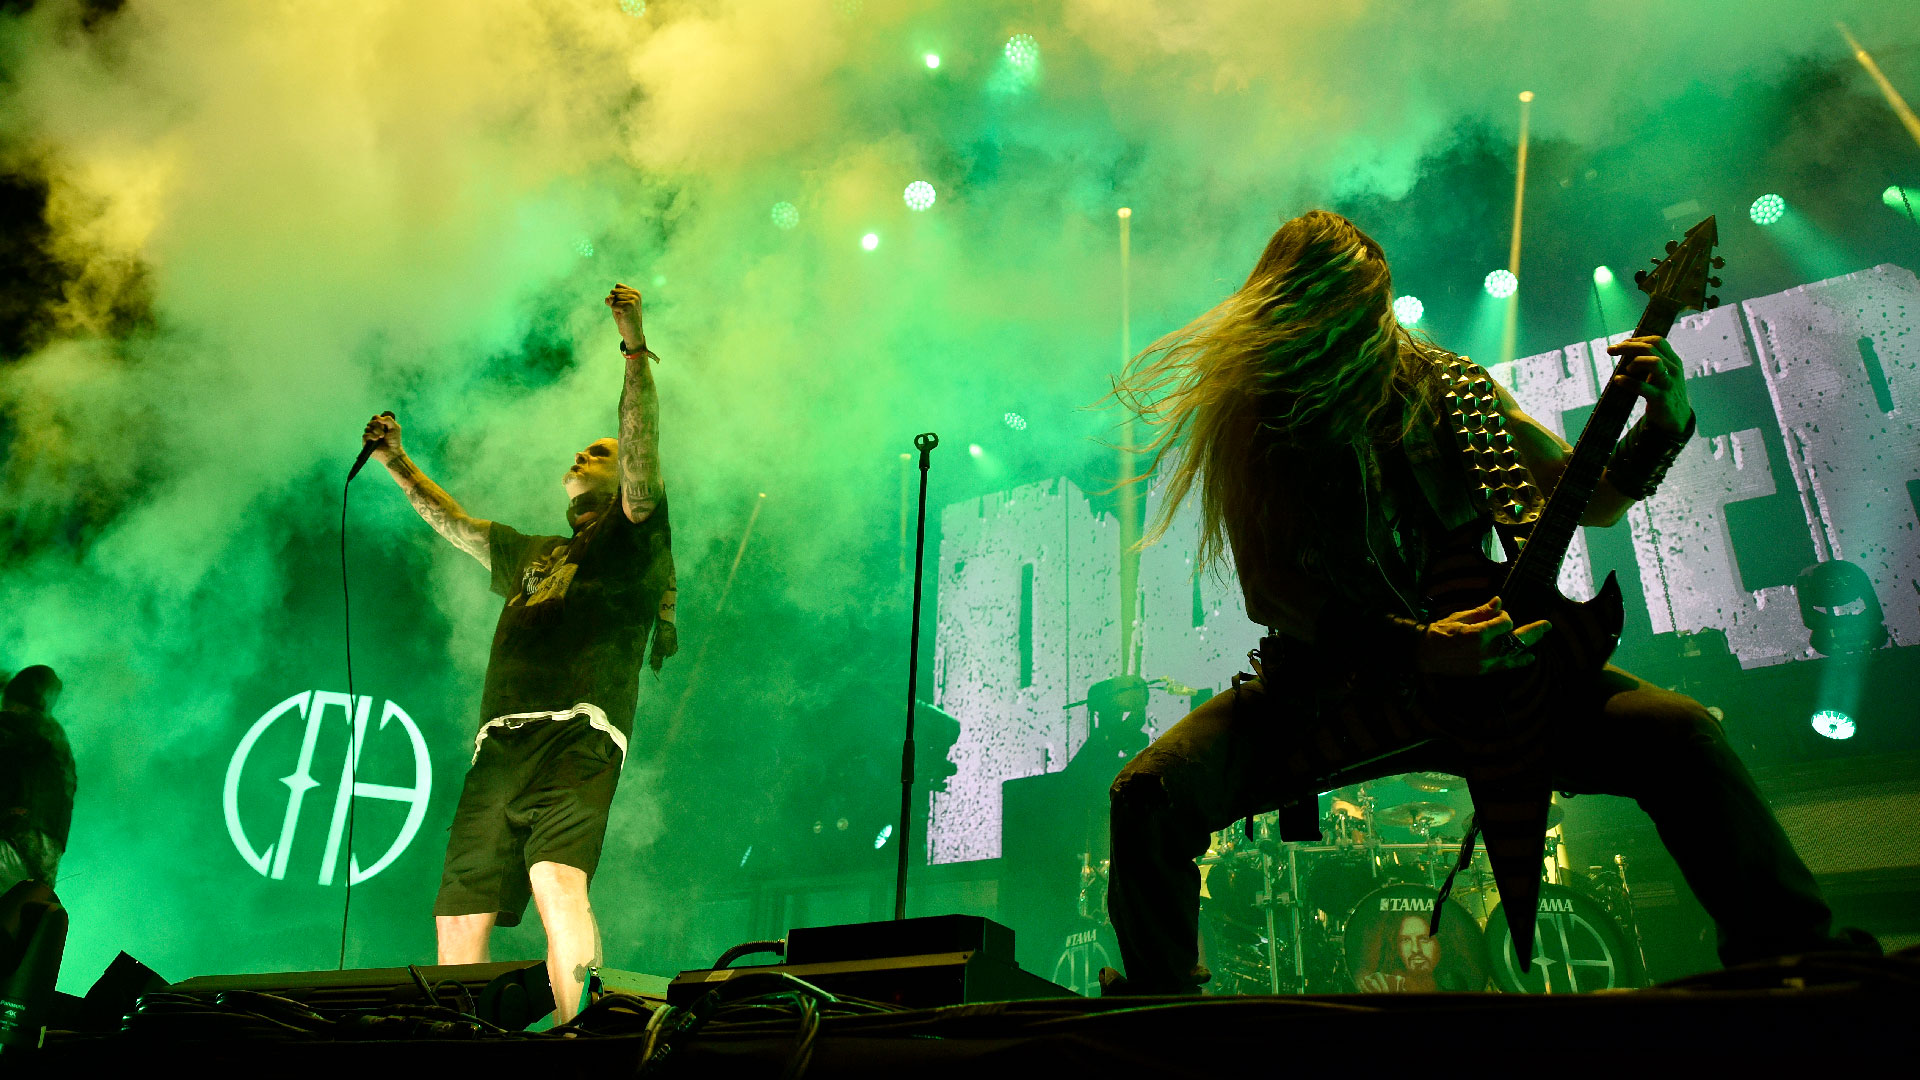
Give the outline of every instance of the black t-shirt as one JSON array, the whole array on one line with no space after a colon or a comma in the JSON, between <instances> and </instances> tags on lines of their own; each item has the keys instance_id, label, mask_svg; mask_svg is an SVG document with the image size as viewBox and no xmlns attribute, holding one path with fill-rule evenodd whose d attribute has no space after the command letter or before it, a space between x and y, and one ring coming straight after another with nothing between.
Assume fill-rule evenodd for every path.
<instances>
[{"instance_id":1,"label":"black t-shirt","mask_svg":"<svg viewBox=\"0 0 1920 1080\"><path fill-rule=\"evenodd\" d=\"M672 571L667 500L663 496L645 522L635 524L626 517L617 500L572 537L528 536L496 521L488 532L493 591L507 598L494 635L479 722L514 714L563 711L585 702L601 708L623 735L631 735L638 693L638 675Z\"/></svg>"}]
</instances>

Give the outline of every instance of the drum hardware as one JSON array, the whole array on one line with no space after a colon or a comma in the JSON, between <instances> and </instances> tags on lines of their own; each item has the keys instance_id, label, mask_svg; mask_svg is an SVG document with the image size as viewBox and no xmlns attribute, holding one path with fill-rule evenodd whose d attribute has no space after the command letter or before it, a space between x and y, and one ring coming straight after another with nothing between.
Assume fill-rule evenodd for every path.
<instances>
[{"instance_id":1,"label":"drum hardware","mask_svg":"<svg viewBox=\"0 0 1920 1080\"><path fill-rule=\"evenodd\" d=\"M1537 918L1536 954L1563 961L1546 965L1552 981L1527 980L1484 949L1477 952L1468 938L1509 950L1498 890L1482 852L1457 876L1438 939L1424 940L1408 918L1409 897L1425 896L1428 914L1440 880L1457 859L1461 843L1436 832L1456 822L1460 811L1443 803L1420 801L1379 808L1368 785L1336 790L1332 809L1322 821L1326 839L1317 843L1285 843L1277 840L1277 814L1260 814L1217 834L1207 854L1198 860L1209 889L1202 916L1208 928L1207 961L1219 992L1287 994L1341 992L1368 989L1445 989L1493 987L1511 992L1539 992L1639 984L1646 962L1627 884L1625 858L1574 877L1583 891L1548 882ZM1103 922L1107 863L1082 859L1082 902L1088 913ZM1445 774L1412 774L1405 779L1418 791L1458 780ZM1407 828L1419 837L1418 842L1388 843L1378 837L1381 828ZM1445 972L1413 958L1424 949L1445 957ZM1564 846L1560 835L1545 836L1550 859ZM1565 817L1558 805L1550 807L1547 827L1553 830ZM1383 916L1381 899L1393 901Z\"/></svg>"}]
</instances>

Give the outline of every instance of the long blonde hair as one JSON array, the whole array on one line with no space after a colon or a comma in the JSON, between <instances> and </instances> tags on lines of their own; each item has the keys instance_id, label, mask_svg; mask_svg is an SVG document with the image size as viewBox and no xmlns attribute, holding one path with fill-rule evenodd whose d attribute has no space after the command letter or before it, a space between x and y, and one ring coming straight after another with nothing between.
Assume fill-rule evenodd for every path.
<instances>
[{"instance_id":1,"label":"long blonde hair","mask_svg":"<svg viewBox=\"0 0 1920 1080\"><path fill-rule=\"evenodd\" d=\"M1342 215L1316 209L1286 222L1272 237L1245 284L1220 304L1142 351L1115 382L1113 395L1149 426L1154 435L1136 448L1149 457L1149 466L1132 483L1157 475L1164 494L1158 514L1141 543L1152 544L1163 535L1179 506L1197 485L1200 491L1201 537L1196 569L1212 565L1232 544L1245 572L1271 556L1262 528L1274 480L1260 450L1277 444L1334 445L1361 440L1393 398L1392 387L1412 380L1420 350L1393 315L1391 277L1381 247ZM1402 434L1416 419L1409 409L1400 420Z\"/></svg>"}]
</instances>

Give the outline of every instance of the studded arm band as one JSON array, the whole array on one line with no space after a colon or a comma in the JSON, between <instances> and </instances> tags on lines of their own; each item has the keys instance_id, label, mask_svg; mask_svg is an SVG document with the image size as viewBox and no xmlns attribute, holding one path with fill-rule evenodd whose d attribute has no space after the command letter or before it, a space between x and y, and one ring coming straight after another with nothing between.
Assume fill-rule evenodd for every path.
<instances>
[{"instance_id":1,"label":"studded arm band","mask_svg":"<svg viewBox=\"0 0 1920 1080\"><path fill-rule=\"evenodd\" d=\"M1690 412L1685 429L1676 435L1651 426L1644 417L1632 427L1616 446L1606 470L1606 477L1619 492L1635 500L1642 500L1652 495L1696 429L1696 417Z\"/></svg>"},{"instance_id":2,"label":"studded arm band","mask_svg":"<svg viewBox=\"0 0 1920 1080\"><path fill-rule=\"evenodd\" d=\"M1427 624L1383 611L1355 607L1336 599L1327 604L1316 623L1316 644L1322 655L1354 670L1390 673L1411 673L1415 667L1415 653L1427 630Z\"/></svg>"}]
</instances>

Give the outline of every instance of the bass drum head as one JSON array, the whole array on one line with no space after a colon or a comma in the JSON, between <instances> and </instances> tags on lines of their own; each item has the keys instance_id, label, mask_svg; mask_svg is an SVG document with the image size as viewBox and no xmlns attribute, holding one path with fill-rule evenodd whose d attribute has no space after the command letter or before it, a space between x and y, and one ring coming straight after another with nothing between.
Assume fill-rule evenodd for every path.
<instances>
[{"instance_id":1,"label":"bass drum head","mask_svg":"<svg viewBox=\"0 0 1920 1080\"><path fill-rule=\"evenodd\" d=\"M1485 930L1493 958L1492 975L1496 988L1508 993L1571 993L1644 986L1625 933L1601 904L1564 886L1541 883L1531 970L1523 973L1509 932L1505 901L1493 908Z\"/></svg>"},{"instance_id":2,"label":"bass drum head","mask_svg":"<svg viewBox=\"0 0 1920 1080\"><path fill-rule=\"evenodd\" d=\"M1393 884L1364 895L1346 920L1343 939L1348 981L1342 989L1376 993L1479 991L1486 987L1489 970L1486 941L1481 929L1464 906L1450 899L1443 903L1439 936L1428 936L1437 890L1422 884Z\"/></svg>"},{"instance_id":3,"label":"bass drum head","mask_svg":"<svg viewBox=\"0 0 1920 1080\"><path fill-rule=\"evenodd\" d=\"M1109 923L1088 919L1081 919L1073 922L1067 932L1062 935L1053 968L1049 976L1050 981L1081 996L1097 998L1101 995L1099 972L1104 967L1120 967L1116 938Z\"/></svg>"}]
</instances>

